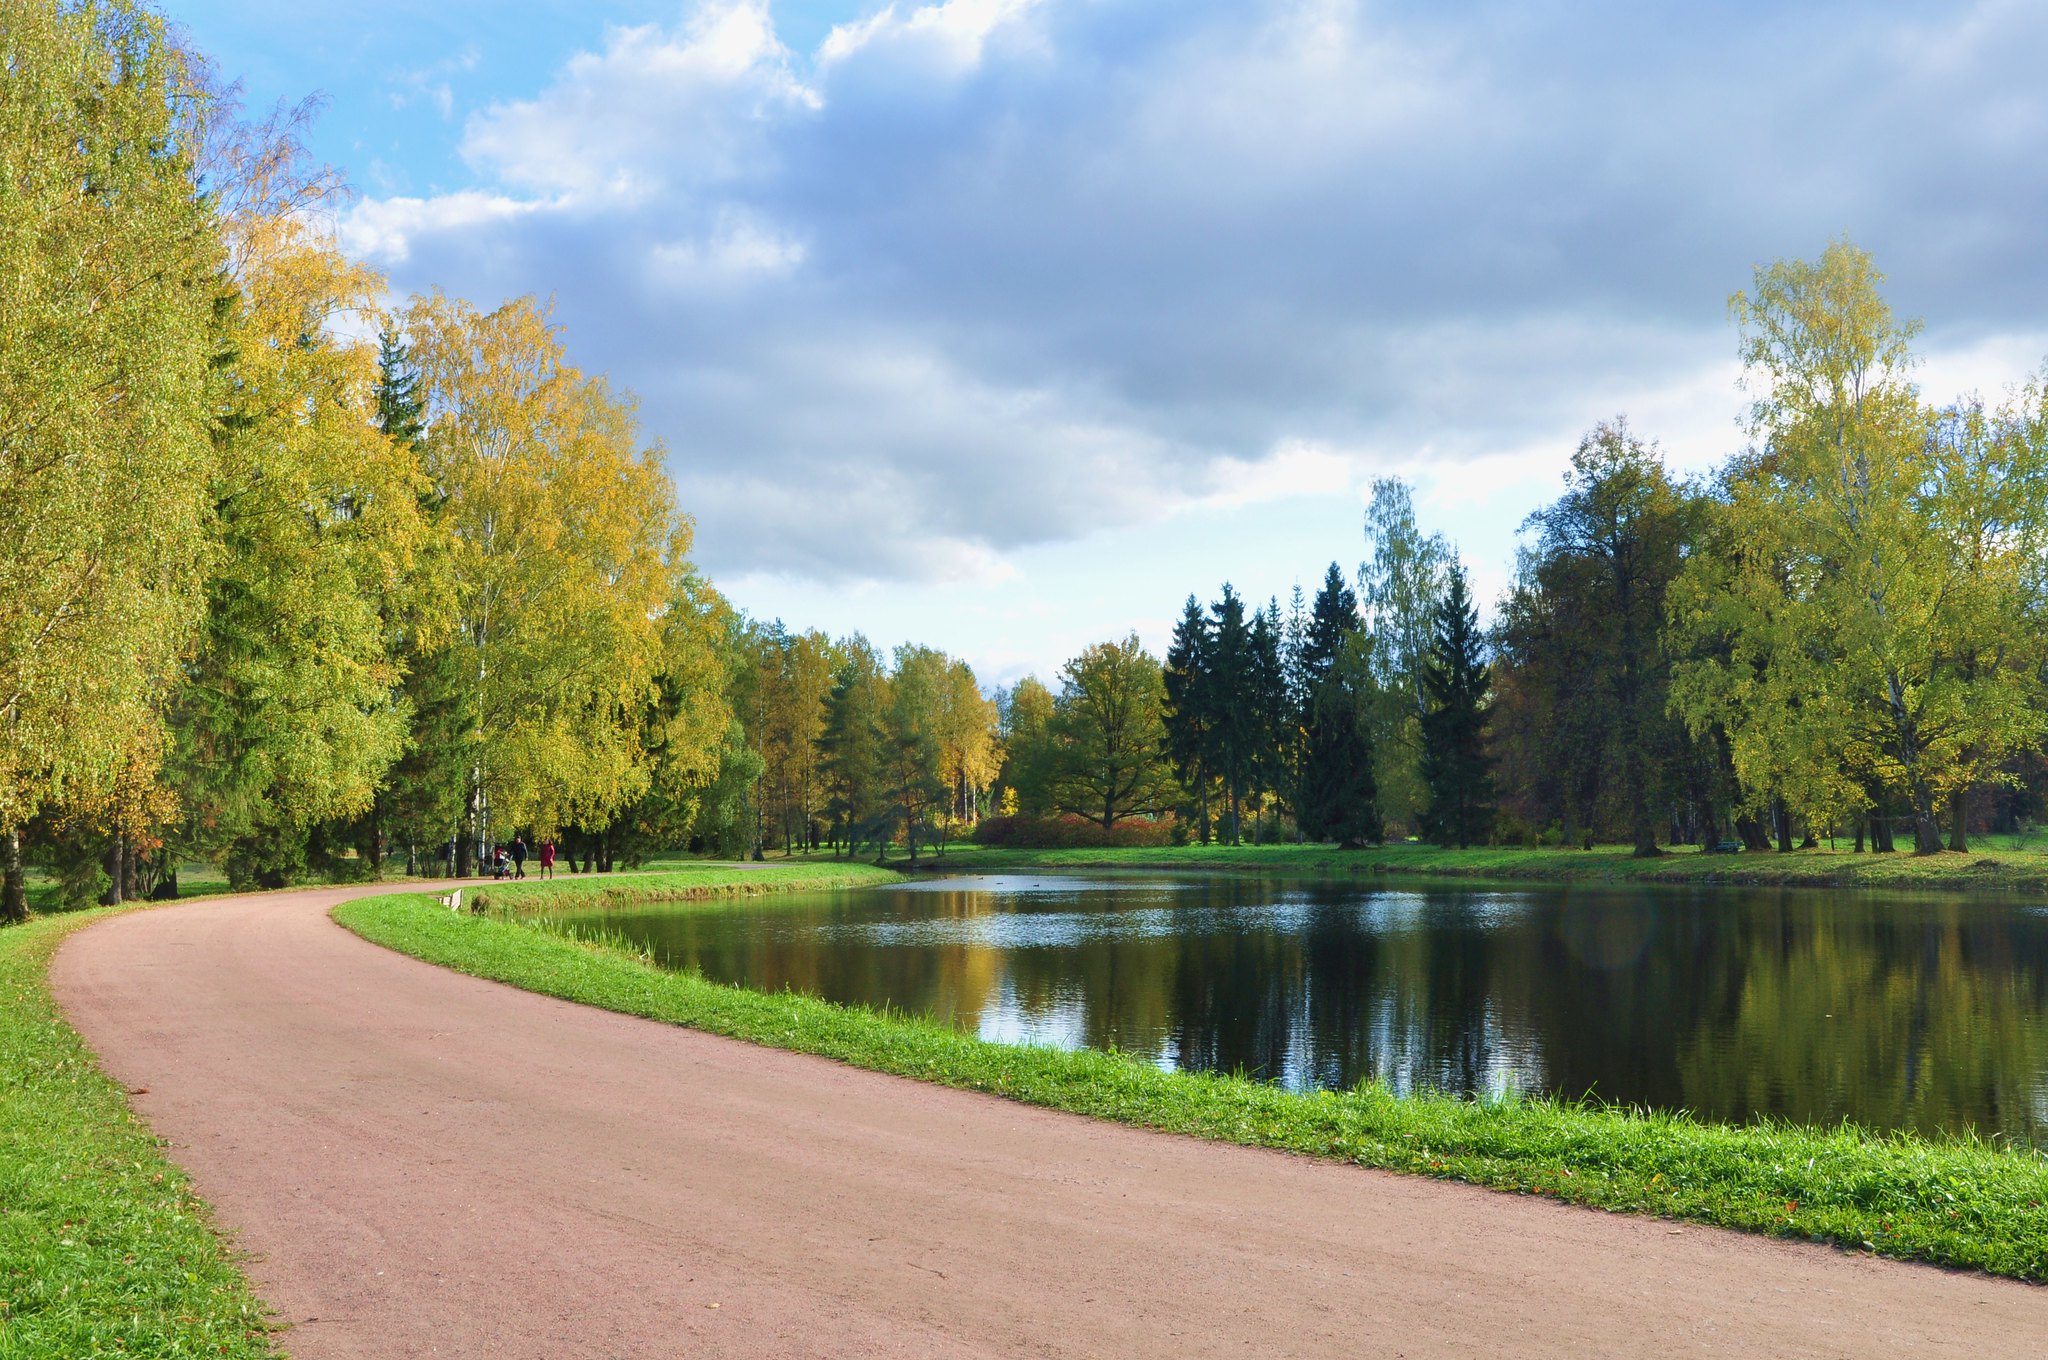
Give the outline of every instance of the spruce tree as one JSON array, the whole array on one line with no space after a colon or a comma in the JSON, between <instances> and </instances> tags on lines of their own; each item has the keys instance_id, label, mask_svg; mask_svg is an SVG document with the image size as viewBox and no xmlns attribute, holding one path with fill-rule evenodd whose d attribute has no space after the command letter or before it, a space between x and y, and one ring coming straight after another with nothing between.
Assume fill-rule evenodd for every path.
<instances>
[{"instance_id":1,"label":"spruce tree","mask_svg":"<svg viewBox=\"0 0 2048 1360\"><path fill-rule=\"evenodd\" d=\"M1196 794L1200 842L1207 845L1211 834L1208 799L1211 772L1213 667L1212 662L1213 638L1208 619L1196 596L1189 595L1166 656L1164 678L1167 700L1165 719L1167 749L1179 780Z\"/></svg>"},{"instance_id":2,"label":"spruce tree","mask_svg":"<svg viewBox=\"0 0 2048 1360\"><path fill-rule=\"evenodd\" d=\"M418 445L425 432L424 403L419 392L419 375L411 360L410 351L393 327L386 325L380 332L375 393L377 426L387 437L406 445Z\"/></svg>"},{"instance_id":3,"label":"spruce tree","mask_svg":"<svg viewBox=\"0 0 2048 1360\"><path fill-rule=\"evenodd\" d=\"M1429 800L1421 818L1424 834L1442 845L1464 848L1487 837L1494 823L1492 763L1485 746L1485 730L1490 711L1490 676L1476 614L1462 568L1453 564L1435 616L1423 677L1428 707L1421 721L1423 742L1421 766Z\"/></svg>"},{"instance_id":4,"label":"spruce tree","mask_svg":"<svg viewBox=\"0 0 2048 1360\"><path fill-rule=\"evenodd\" d=\"M1377 798L1365 662L1361 648L1353 648L1329 668L1318 686L1307 715L1302 766L1297 795L1297 821L1304 835L1314 839L1335 841L1348 848L1385 838Z\"/></svg>"},{"instance_id":5,"label":"spruce tree","mask_svg":"<svg viewBox=\"0 0 2048 1360\"><path fill-rule=\"evenodd\" d=\"M1221 599L1210 606L1212 626L1211 703L1213 770L1222 779L1226 796L1230 844L1241 843L1241 804L1255 774L1258 730L1252 638L1242 599L1226 581Z\"/></svg>"},{"instance_id":6,"label":"spruce tree","mask_svg":"<svg viewBox=\"0 0 2048 1360\"><path fill-rule=\"evenodd\" d=\"M1371 737L1369 648L1362 646L1356 594L1333 562L1317 595L1304 637L1300 670L1306 692L1301 714L1303 745L1296 797L1297 822L1305 835L1354 845L1382 839Z\"/></svg>"},{"instance_id":7,"label":"spruce tree","mask_svg":"<svg viewBox=\"0 0 2048 1360\"><path fill-rule=\"evenodd\" d=\"M1358 598L1335 561L1328 567L1323 585L1315 597L1302 649L1302 668L1306 702L1314 702L1322 684L1336 662L1346 638L1359 629Z\"/></svg>"},{"instance_id":8,"label":"spruce tree","mask_svg":"<svg viewBox=\"0 0 2048 1360\"><path fill-rule=\"evenodd\" d=\"M1288 687L1281 646L1283 627L1277 599L1270 599L1266 607L1254 614L1249 632L1250 673L1248 686L1251 787L1281 796L1292 790L1294 774Z\"/></svg>"}]
</instances>

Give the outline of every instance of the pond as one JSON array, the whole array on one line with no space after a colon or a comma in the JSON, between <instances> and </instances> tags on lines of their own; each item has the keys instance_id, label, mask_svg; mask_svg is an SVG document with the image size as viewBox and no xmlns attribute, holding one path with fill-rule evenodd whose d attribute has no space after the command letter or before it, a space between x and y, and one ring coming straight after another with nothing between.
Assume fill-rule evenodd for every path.
<instances>
[{"instance_id":1,"label":"pond","mask_svg":"<svg viewBox=\"0 0 2048 1360\"><path fill-rule=\"evenodd\" d=\"M2048 1147L2048 907L2009 902L1767 890L1416 887L1251 877L1072 876L1044 873L922 881L885 889L611 911L603 923L652 949L660 962L727 982L925 1014L991 1040L1117 1049L1167 1068L1236 1072L1296 1089L1347 1088L1372 1077L1401 1092L1427 1088L1462 1094L1554 1093L1745 1122L1761 1116L1933 1133L1966 1129Z\"/></svg>"}]
</instances>

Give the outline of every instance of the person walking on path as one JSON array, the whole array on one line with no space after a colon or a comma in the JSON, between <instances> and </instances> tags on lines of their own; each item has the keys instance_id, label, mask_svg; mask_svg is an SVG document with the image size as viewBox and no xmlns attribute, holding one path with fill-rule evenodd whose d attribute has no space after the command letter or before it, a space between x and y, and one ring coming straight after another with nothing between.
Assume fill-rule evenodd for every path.
<instances>
[{"instance_id":1,"label":"person walking on path","mask_svg":"<svg viewBox=\"0 0 2048 1360\"><path fill-rule=\"evenodd\" d=\"M555 844L551 838L542 843L539 852L540 878L553 879L557 852Z\"/></svg>"},{"instance_id":2,"label":"person walking on path","mask_svg":"<svg viewBox=\"0 0 2048 1360\"><path fill-rule=\"evenodd\" d=\"M528 847L522 836L516 835L511 847L511 852L514 868L514 878L524 880L524 866L528 852Z\"/></svg>"}]
</instances>

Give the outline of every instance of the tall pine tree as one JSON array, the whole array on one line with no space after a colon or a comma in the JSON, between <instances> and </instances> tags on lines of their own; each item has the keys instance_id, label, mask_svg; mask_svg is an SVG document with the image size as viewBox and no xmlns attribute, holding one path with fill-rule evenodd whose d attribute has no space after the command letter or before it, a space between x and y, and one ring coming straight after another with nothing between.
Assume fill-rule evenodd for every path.
<instances>
[{"instance_id":1,"label":"tall pine tree","mask_svg":"<svg viewBox=\"0 0 2048 1360\"><path fill-rule=\"evenodd\" d=\"M1241 842L1241 805L1256 772L1259 744L1252 640L1242 599L1226 581L1221 599L1210 606L1212 624L1211 703L1213 770L1223 781L1230 844Z\"/></svg>"},{"instance_id":2,"label":"tall pine tree","mask_svg":"<svg viewBox=\"0 0 2048 1360\"><path fill-rule=\"evenodd\" d=\"M1385 839L1378 801L1371 731L1369 659L1361 636L1355 634L1318 686L1307 716L1301 774L1297 794L1297 820L1304 835L1321 840L1332 840L1348 848Z\"/></svg>"},{"instance_id":3,"label":"tall pine tree","mask_svg":"<svg viewBox=\"0 0 2048 1360\"><path fill-rule=\"evenodd\" d=\"M1305 702L1314 702L1317 690L1330 673L1347 638L1359 629L1358 598L1338 564L1333 561L1328 567L1323 585L1315 597L1302 648L1301 665Z\"/></svg>"},{"instance_id":4,"label":"tall pine tree","mask_svg":"<svg viewBox=\"0 0 2048 1360\"><path fill-rule=\"evenodd\" d=\"M1251 668L1248 692L1251 748L1249 757L1252 788L1284 797L1291 795L1294 776L1288 684L1281 643L1284 630L1277 599L1270 599L1267 606L1254 614L1248 636Z\"/></svg>"},{"instance_id":5,"label":"tall pine tree","mask_svg":"<svg viewBox=\"0 0 2048 1360\"><path fill-rule=\"evenodd\" d=\"M1196 794L1200 842L1206 844L1210 841L1209 790L1213 768L1211 759L1214 727L1213 632L1200 602L1192 594L1188 597L1165 659L1164 678L1167 701L1165 720L1167 750L1179 780Z\"/></svg>"},{"instance_id":6,"label":"tall pine tree","mask_svg":"<svg viewBox=\"0 0 2048 1360\"><path fill-rule=\"evenodd\" d=\"M1300 673L1305 692L1301 715L1302 749L1296 796L1296 818L1304 836L1355 845L1383 839L1373 766L1374 754L1370 731L1372 697L1369 649L1358 627L1357 597L1334 562L1316 596L1301 650Z\"/></svg>"},{"instance_id":7,"label":"tall pine tree","mask_svg":"<svg viewBox=\"0 0 2048 1360\"><path fill-rule=\"evenodd\" d=\"M374 397L376 405L375 419L378 429L390 439L410 447L419 445L425 433L425 403L419 391L419 375L412 363L410 351L394 327L388 324L380 332Z\"/></svg>"},{"instance_id":8,"label":"tall pine tree","mask_svg":"<svg viewBox=\"0 0 2048 1360\"><path fill-rule=\"evenodd\" d=\"M1448 573L1447 588L1436 610L1423 676L1428 707L1421 721L1423 742L1421 770L1429 799L1421 818L1424 834L1442 845L1463 848L1486 839L1494 823L1492 763L1485 746L1485 731L1490 709L1490 677L1481 634L1462 567L1454 564Z\"/></svg>"}]
</instances>

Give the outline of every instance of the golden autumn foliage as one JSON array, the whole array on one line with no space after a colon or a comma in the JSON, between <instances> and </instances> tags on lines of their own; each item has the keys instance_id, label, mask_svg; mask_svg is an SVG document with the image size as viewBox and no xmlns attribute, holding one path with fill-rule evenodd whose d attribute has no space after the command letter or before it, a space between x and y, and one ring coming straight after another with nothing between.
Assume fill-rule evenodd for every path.
<instances>
[{"instance_id":1,"label":"golden autumn foliage","mask_svg":"<svg viewBox=\"0 0 2048 1360\"><path fill-rule=\"evenodd\" d=\"M2030 422L2027 398L1998 414L1971 403L1942 412L1925 405L1911 379L1913 326L1896 321L1877 289L1882 280L1868 256L1845 241L1832 244L1817 262L1786 261L1758 270L1755 292L1735 299L1751 390L1753 448L1731 466L1716 514L1719 551L1695 554L1671 593L1674 625L1698 656L1676 667L1672 702L1699 731L1717 722L1726 729L1737 776L1753 803L1779 796L1814 825L1835 824L1890 796L1909 809L1921 853L1940 849L1938 811L2048 729L2036 611L2048 538L2048 448Z\"/></svg>"},{"instance_id":2,"label":"golden autumn foliage","mask_svg":"<svg viewBox=\"0 0 2048 1360\"><path fill-rule=\"evenodd\" d=\"M9 2L0 31L0 289L0 650L0 828L16 828L46 802L96 797L154 746L155 704L198 613L200 570L208 559L206 392L219 246L194 186L184 149L191 127L178 111L186 90L186 67L156 17L117 0L63 7Z\"/></svg>"},{"instance_id":3,"label":"golden autumn foliage","mask_svg":"<svg viewBox=\"0 0 2048 1360\"><path fill-rule=\"evenodd\" d=\"M567 363L559 333L540 306L524 298L487 313L439 294L416 302L405 319L428 398L424 466L439 503L454 603L454 635L443 664L461 703L463 766L468 772L467 814L474 829L603 819L645 790L648 776L640 745L641 721L662 662L662 617L688 544L688 527L674 507L658 446L640 446L633 403Z\"/></svg>"}]
</instances>

